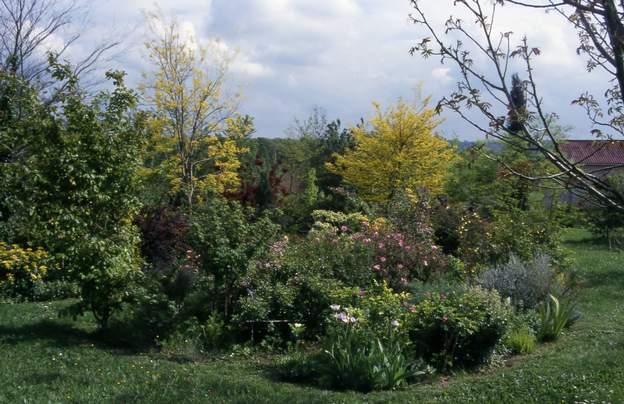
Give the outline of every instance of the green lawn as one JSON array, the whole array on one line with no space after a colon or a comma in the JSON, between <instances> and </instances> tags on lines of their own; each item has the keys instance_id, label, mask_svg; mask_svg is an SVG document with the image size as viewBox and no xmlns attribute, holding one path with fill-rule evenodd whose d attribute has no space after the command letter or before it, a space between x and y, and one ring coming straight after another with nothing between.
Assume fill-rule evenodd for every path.
<instances>
[{"instance_id":1,"label":"green lawn","mask_svg":"<svg viewBox=\"0 0 624 404\"><path fill-rule=\"evenodd\" d=\"M7 304L0 306L0 402L83 402L87 403L106 402L256 402L288 403L301 402L378 402L529 403L581 403L624 402L624 252L611 252L604 247L587 243L585 232L575 231L568 234L568 246L574 253L576 266L582 273L584 285L580 303L583 318L557 343L540 346L534 354L514 360L513 365L477 374L463 374L429 385L416 385L402 391L365 394L321 390L317 388L277 382L272 378L271 365L275 358L235 359L222 358L196 362L171 360L155 354L133 352L105 344L91 334L95 326L88 319L76 322L57 319L57 310L64 303L44 304Z\"/></svg>"}]
</instances>

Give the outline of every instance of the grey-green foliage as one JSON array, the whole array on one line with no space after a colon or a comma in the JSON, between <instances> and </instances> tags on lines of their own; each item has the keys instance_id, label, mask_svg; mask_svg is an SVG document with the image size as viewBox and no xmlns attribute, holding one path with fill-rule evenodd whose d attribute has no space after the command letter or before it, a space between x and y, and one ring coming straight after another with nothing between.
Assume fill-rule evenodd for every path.
<instances>
[{"instance_id":1,"label":"grey-green foliage","mask_svg":"<svg viewBox=\"0 0 624 404\"><path fill-rule=\"evenodd\" d=\"M503 298L510 298L514 305L521 308L534 308L548 296L556 286L555 272L551 264L551 257L545 254L536 254L531 261L524 262L517 257L512 255L508 262L490 269L481 274L477 280L478 284L488 289L497 290Z\"/></svg>"}]
</instances>

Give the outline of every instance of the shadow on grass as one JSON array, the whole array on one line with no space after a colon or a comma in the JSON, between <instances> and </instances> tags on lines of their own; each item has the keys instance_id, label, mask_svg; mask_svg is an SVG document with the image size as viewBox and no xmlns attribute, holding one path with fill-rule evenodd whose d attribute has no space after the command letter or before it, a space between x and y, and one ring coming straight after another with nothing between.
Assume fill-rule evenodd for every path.
<instances>
[{"instance_id":1,"label":"shadow on grass","mask_svg":"<svg viewBox=\"0 0 624 404\"><path fill-rule=\"evenodd\" d=\"M45 341L56 347L67 347L91 344L103 349L113 349L119 353L133 354L142 351L137 347L127 346L129 344L111 331L102 331L90 332L65 323L48 320L41 321L21 326L6 326L0 325L0 341L6 344L13 345L24 342Z\"/></svg>"},{"instance_id":2,"label":"shadow on grass","mask_svg":"<svg viewBox=\"0 0 624 404\"><path fill-rule=\"evenodd\" d=\"M614 270L595 272L587 272L583 274L584 284L585 288L613 287L617 287L624 288L624 269L620 269L618 270Z\"/></svg>"}]
</instances>

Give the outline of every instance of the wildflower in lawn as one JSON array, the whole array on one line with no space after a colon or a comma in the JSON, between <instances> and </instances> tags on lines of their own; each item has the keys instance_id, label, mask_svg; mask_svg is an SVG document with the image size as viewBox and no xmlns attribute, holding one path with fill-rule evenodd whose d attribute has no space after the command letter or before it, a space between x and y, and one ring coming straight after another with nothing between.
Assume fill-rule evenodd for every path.
<instances>
[{"instance_id":1,"label":"wildflower in lawn","mask_svg":"<svg viewBox=\"0 0 624 404\"><path fill-rule=\"evenodd\" d=\"M340 229L343 233L348 232L349 228L347 226L343 225L342 225Z\"/></svg>"},{"instance_id":2,"label":"wildflower in lawn","mask_svg":"<svg viewBox=\"0 0 624 404\"><path fill-rule=\"evenodd\" d=\"M341 308L341 306L336 304L332 304L331 306L330 304L330 309L335 312L339 311Z\"/></svg>"},{"instance_id":3,"label":"wildflower in lawn","mask_svg":"<svg viewBox=\"0 0 624 404\"><path fill-rule=\"evenodd\" d=\"M397 328L401 325L400 324L398 320L393 320L391 323L392 327Z\"/></svg>"},{"instance_id":4,"label":"wildflower in lawn","mask_svg":"<svg viewBox=\"0 0 624 404\"><path fill-rule=\"evenodd\" d=\"M373 268L375 271L379 271L381 268L382 267L378 264L375 264L373 267Z\"/></svg>"},{"instance_id":5,"label":"wildflower in lawn","mask_svg":"<svg viewBox=\"0 0 624 404\"><path fill-rule=\"evenodd\" d=\"M382 263L386 262L386 257L382 256L381 255L380 260Z\"/></svg>"}]
</instances>

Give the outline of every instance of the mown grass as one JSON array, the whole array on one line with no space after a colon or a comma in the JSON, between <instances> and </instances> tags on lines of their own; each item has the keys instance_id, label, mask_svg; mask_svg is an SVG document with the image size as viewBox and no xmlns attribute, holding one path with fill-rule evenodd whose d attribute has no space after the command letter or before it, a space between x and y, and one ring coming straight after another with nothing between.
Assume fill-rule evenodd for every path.
<instances>
[{"instance_id":1,"label":"mown grass","mask_svg":"<svg viewBox=\"0 0 624 404\"><path fill-rule=\"evenodd\" d=\"M588 241L586 232L572 231L567 234L568 246L573 252L576 266L581 272L584 287L580 295L581 320L556 343L541 345L533 354L517 358L510 366L477 373L460 374L425 385L416 385L402 391L365 394L321 390L314 387L284 383L274 380L271 370L275 357L234 358L222 357L199 361L174 360L155 353L135 352L111 344L106 337L95 334L92 320L85 318L76 322L57 318L57 311L65 302L42 304L5 304L0 307L0 402L82 402L86 403L111 402L163 402L317 403L391 402L514 403L578 403L624 402L624 252L610 251L605 247Z\"/></svg>"}]
</instances>

